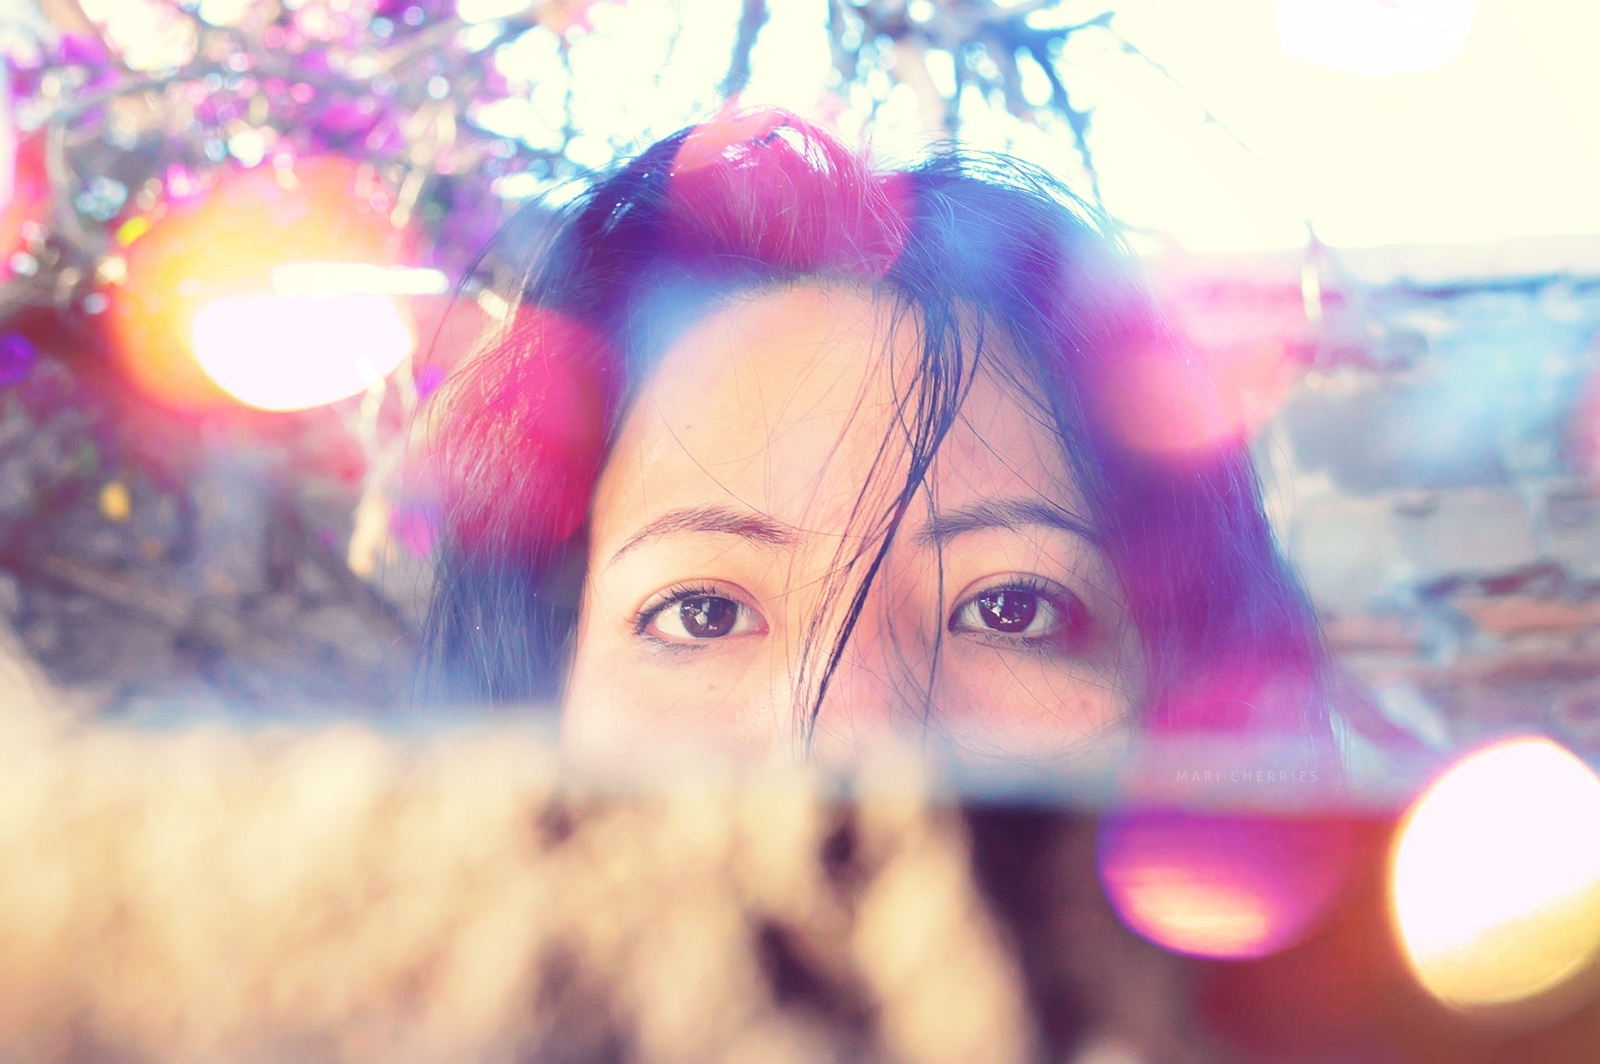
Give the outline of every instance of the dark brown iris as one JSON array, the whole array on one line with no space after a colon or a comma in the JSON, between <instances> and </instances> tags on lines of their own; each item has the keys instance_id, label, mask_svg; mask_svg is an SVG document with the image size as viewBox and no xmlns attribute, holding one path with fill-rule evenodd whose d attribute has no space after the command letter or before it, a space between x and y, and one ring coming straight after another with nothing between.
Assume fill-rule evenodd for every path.
<instances>
[{"instance_id":1,"label":"dark brown iris","mask_svg":"<svg viewBox=\"0 0 1600 1064\"><path fill-rule=\"evenodd\" d=\"M713 596L700 596L681 600L678 606L681 621L687 633L696 639L708 639L721 637L732 631L738 619L738 604L729 599Z\"/></svg>"},{"instance_id":2,"label":"dark brown iris","mask_svg":"<svg viewBox=\"0 0 1600 1064\"><path fill-rule=\"evenodd\" d=\"M995 631L1014 633L1026 630L1035 619L1038 609L1038 595L1033 592L1013 589L991 592L978 598L977 605L985 626Z\"/></svg>"}]
</instances>

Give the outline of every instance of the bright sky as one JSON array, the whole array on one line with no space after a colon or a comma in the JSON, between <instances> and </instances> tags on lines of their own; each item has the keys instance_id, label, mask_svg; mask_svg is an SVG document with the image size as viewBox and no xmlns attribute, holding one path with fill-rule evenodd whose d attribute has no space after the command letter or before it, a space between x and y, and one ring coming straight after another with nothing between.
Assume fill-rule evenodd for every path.
<instances>
[{"instance_id":1,"label":"bright sky","mask_svg":"<svg viewBox=\"0 0 1600 1064\"><path fill-rule=\"evenodd\" d=\"M1304 244L1307 217L1325 242L1345 247L1491 240L1506 237L1600 232L1600 5L1587 0L1477 0L1470 24L1471 0L1276 0L1313 17L1333 11L1336 28L1355 7L1381 15L1399 7L1471 28L1459 53L1438 70L1384 75L1344 73L1284 54L1274 0L1109 0L1104 4L1068 0L1066 14L1085 17L1115 7L1117 31L1167 67L1180 87L1096 31L1076 36L1061 71L1077 103L1095 107L1091 139L1108 208L1128 223L1165 232L1196 251L1288 247ZM738 0L629 0L625 7L596 9L596 35L573 49L572 82L580 127L612 130L615 147L633 146L706 112L727 62ZM816 113L829 73L824 0L771 0L772 15L757 44L747 99ZM1070 145L1003 118L969 122L963 133L980 148L1008 148L1055 168L1071 167ZM871 137L876 150L890 160L913 156L924 142L910 90L899 90L881 110ZM1405 43L1383 47L1365 26L1343 42L1354 66L1405 59ZM527 58L551 75L555 54L529 44ZM1338 53L1340 45L1323 26L1310 36ZM604 140L578 145L602 161ZM543 97L553 106L559 90L546 76ZM1202 103L1245 144L1205 118ZM860 116L853 108L840 121L848 133Z\"/></svg>"},{"instance_id":2,"label":"bright sky","mask_svg":"<svg viewBox=\"0 0 1600 1064\"><path fill-rule=\"evenodd\" d=\"M1307 214L1326 243L1342 246L1473 241L1513 236L1600 232L1600 5L1586 0L1480 0L1464 49L1444 67L1430 72L1376 76L1343 73L1286 57L1278 44L1272 0L1130 0L1115 23L1124 34L1158 60L1266 161L1258 164L1213 128L1200 125L1194 110L1117 55L1092 66L1107 205L1127 219L1166 229L1195 246L1275 247L1304 239L1285 219Z\"/></svg>"}]
</instances>

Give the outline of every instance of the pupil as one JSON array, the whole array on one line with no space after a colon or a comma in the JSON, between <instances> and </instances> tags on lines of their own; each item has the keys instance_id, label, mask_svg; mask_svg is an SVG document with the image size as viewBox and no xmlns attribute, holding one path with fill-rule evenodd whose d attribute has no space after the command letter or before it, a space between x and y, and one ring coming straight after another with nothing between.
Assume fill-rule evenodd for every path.
<instances>
[{"instance_id":1,"label":"pupil","mask_svg":"<svg viewBox=\"0 0 1600 1064\"><path fill-rule=\"evenodd\" d=\"M710 596L685 599L679 604L680 618L686 631L695 638L716 638L728 634L734 627L738 614L738 605L730 599Z\"/></svg>"},{"instance_id":2,"label":"pupil","mask_svg":"<svg viewBox=\"0 0 1600 1064\"><path fill-rule=\"evenodd\" d=\"M993 630L1010 633L1025 631L1036 617L1038 603L1036 594L1028 591L1007 590L985 595L978 600L979 609L986 626Z\"/></svg>"}]
</instances>

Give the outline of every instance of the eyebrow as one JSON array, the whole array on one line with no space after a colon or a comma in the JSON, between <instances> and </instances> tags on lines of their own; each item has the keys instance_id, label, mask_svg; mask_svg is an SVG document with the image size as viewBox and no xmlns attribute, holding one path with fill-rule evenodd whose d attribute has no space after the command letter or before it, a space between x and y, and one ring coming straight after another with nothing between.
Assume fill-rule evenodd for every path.
<instances>
[{"instance_id":1,"label":"eyebrow","mask_svg":"<svg viewBox=\"0 0 1600 1064\"><path fill-rule=\"evenodd\" d=\"M796 532L755 511L712 506L674 510L652 520L627 539L614 553L606 565L613 565L625 554L651 540L678 534L699 532L731 535L768 548L792 546L798 539Z\"/></svg>"},{"instance_id":2,"label":"eyebrow","mask_svg":"<svg viewBox=\"0 0 1600 1064\"><path fill-rule=\"evenodd\" d=\"M916 532L916 539L925 546L940 546L952 539L973 532L995 529L1017 531L1027 527L1047 527L1067 532L1080 538L1093 546L1100 546L1100 537L1090 525L1070 511L1040 500L1012 499L981 500L965 507L937 513Z\"/></svg>"}]
</instances>

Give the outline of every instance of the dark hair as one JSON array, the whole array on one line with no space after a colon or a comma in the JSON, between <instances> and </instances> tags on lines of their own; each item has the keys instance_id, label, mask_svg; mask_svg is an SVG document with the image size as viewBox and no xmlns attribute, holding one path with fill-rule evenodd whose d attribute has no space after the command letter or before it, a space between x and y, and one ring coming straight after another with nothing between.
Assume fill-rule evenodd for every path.
<instances>
[{"instance_id":1,"label":"dark hair","mask_svg":"<svg viewBox=\"0 0 1600 1064\"><path fill-rule=\"evenodd\" d=\"M439 692L486 702L530 702L558 695L571 652L585 557L585 521L593 486L628 399L669 337L734 293L810 278L849 281L892 296L916 315L924 357L904 403L911 463L895 512L875 516L879 545L852 566L851 608L821 667L813 715L889 539L955 415L983 343L970 343L971 323L1003 335L1059 437L1102 548L1119 576L1147 661L1146 728L1266 729L1322 737L1328 733L1327 660L1313 612L1273 541L1242 434L1218 419L1216 399L1180 338L1164 323L1126 253L1093 213L1053 178L1010 160L939 156L913 169L880 177L832 137L784 112L758 111L727 116L664 139L596 185L561 214L547 242L529 252L501 332L453 375L441 398L436 441L445 512L436 595L427 626L428 665ZM1210 427L1178 447L1150 444L1175 418Z\"/></svg>"}]
</instances>

